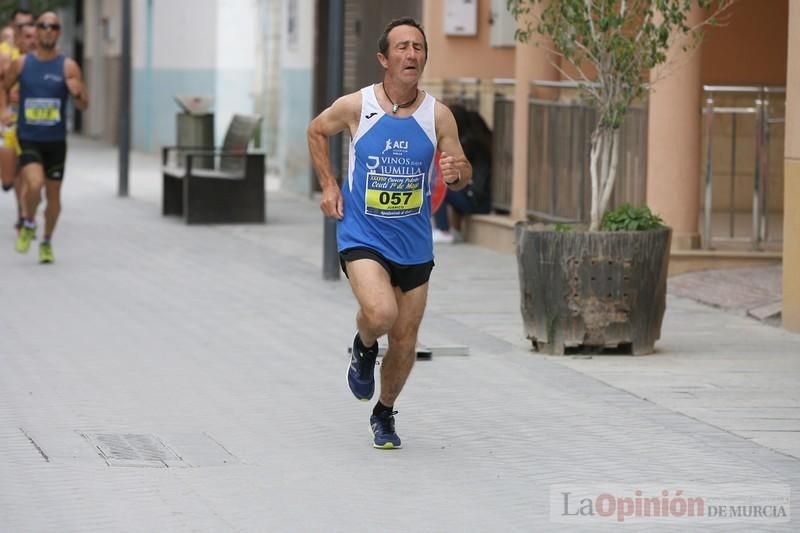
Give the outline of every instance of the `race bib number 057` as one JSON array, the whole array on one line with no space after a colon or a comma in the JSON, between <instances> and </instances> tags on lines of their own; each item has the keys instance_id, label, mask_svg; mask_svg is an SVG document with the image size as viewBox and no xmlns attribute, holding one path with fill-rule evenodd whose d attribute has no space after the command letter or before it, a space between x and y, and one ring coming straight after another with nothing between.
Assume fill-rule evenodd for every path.
<instances>
[{"instance_id":1,"label":"race bib number 057","mask_svg":"<svg viewBox=\"0 0 800 533\"><path fill-rule=\"evenodd\" d=\"M367 182L365 204L365 211L367 215L386 217L403 217L420 213L423 202L423 173L404 176L369 173L367 177Z\"/></svg>"}]
</instances>

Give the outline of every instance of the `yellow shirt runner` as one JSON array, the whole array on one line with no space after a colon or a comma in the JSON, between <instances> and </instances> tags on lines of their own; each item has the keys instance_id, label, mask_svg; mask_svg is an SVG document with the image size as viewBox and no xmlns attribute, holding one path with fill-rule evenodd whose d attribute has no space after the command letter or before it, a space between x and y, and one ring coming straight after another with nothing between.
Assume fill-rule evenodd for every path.
<instances>
[{"instance_id":1,"label":"yellow shirt runner","mask_svg":"<svg viewBox=\"0 0 800 533\"><path fill-rule=\"evenodd\" d=\"M0 128L2 131L2 136L0 139L0 146L5 146L14 149L18 156L21 152L16 134L16 124L17 116L15 111L13 117L13 123L7 126L2 125ZM12 62L21 55L19 49L15 46L11 46L6 42L0 42L0 55L8 56ZM11 106L13 111L15 106ZM13 89L12 90L16 89L16 85Z\"/></svg>"}]
</instances>

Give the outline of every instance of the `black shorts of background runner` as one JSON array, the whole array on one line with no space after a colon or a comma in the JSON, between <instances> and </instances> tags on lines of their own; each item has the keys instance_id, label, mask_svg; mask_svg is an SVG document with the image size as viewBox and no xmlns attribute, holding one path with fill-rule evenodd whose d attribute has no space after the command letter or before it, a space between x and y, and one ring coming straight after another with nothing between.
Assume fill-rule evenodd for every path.
<instances>
[{"instance_id":1,"label":"black shorts of background runner","mask_svg":"<svg viewBox=\"0 0 800 533\"><path fill-rule=\"evenodd\" d=\"M373 249L366 247L356 247L343 250L339 255L341 268L345 275L349 278L346 267L347 263L359 259L369 259L377 262L386 270L390 277L390 281L392 286L400 288L402 292L407 292L428 282L433 268L435 266L434 261L419 264L407 265L403 265L390 261Z\"/></svg>"},{"instance_id":2,"label":"black shorts of background runner","mask_svg":"<svg viewBox=\"0 0 800 533\"><path fill-rule=\"evenodd\" d=\"M62 180L64 175L64 170L67 148L65 141L45 142L38 142L19 140L21 154L19 160L19 169L30 163L38 163L43 166L45 177L52 180Z\"/></svg>"}]
</instances>

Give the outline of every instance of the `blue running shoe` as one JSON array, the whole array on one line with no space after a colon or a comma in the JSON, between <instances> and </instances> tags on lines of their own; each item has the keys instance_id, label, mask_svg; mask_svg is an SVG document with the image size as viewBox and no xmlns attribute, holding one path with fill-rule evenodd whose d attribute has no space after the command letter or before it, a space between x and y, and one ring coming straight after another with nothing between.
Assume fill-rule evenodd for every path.
<instances>
[{"instance_id":1,"label":"blue running shoe","mask_svg":"<svg viewBox=\"0 0 800 533\"><path fill-rule=\"evenodd\" d=\"M397 449L401 448L401 440L395 431L395 424L394 415L398 411L387 411L378 415L372 415L370 418L370 423L374 438L373 447L380 449Z\"/></svg>"},{"instance_id":2,"label":"blue running shoe","mask_svg":"<svg viewBox=\"0 0 800 533\"><path fill-rule=\"evenodd\" d=\"M356 398L363 401L367 401L371 399L374 393L375 386L374 369L378 352L378 347L377 342L373 349L368 350L364 349L357 333L353 342L350 364L348 368L348 373L347 377L350 390Z\"/></svg>"}]
</instances>

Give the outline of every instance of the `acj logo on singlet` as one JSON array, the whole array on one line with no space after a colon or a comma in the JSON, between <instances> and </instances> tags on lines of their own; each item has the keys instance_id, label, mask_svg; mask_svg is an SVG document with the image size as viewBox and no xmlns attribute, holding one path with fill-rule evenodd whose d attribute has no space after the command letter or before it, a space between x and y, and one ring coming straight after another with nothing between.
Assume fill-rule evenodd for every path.
<instances>
[{"instance_id":1,"label":"acj logo on singlet","mask_svg":"<svg viewBox=\"0 0 800 533\"><path fill-rule=\"evenodd\" d=\"M406 140L393 140L390 138L386 140L385 147L382 154L388 152L386 151L400 152L404 153L408 151L409 147L409 142Z\"/></svg>"}]
</instances>

